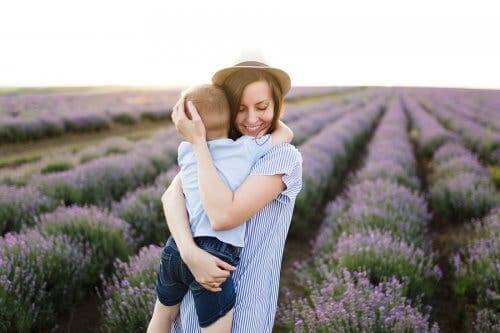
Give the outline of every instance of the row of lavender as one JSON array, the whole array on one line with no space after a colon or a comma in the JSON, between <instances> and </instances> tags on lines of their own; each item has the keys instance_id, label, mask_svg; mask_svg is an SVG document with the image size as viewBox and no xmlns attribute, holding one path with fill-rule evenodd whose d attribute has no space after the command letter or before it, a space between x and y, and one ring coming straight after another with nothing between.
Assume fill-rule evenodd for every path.
<instances>
[{"instance_id":1,"label":"row of lavender","mask_svg":"<svg viewBox=\"0 0 500 333\"><path fill-rule=\"evenodd\" d=\"M342 87L320 86L315 86L313 87L293 87L287 95L287 100L289 101L294 100L301 99L305 97L315 96L330 95L348 92L360 89L357 87Z\"/></svg>"},{"instance_id":2,"label":"row of lavender","mask_svg":"<svg viewBox=\"0 0 500 333\"><path fill-rule=\"evenodd\" d=\"M138 143L147 142L151 140L145 139L137 143L122 137L112 137L97 144L74 151L66 151L55 153L49 153L40 160L14 167L1 169L0 176L0 183L10 185L26 185L32 176L39 174L44 174L70 170L97 158L109 155L118 154L126 154L141 147ZM310 117L321 119L327 116L333 119L336 115L340 115L343 104L347 104L352 103L346 97L341 105L328 97L317 102L311 103L304 105L287 107L284 117L284 121L291 124L296 123L296 128L295 144L299 144L312 132L317 131L317 126L312 125L310 120L306 125L304 120ZM321 125L325 124L317 121L313 123ZM360 102L359 98L354 101Z\"/></svg>"},{"instance_id":3,"label":"row of lavender","mask_svg":"<svg viewBox=\"0 0 500 333\"><path fill-rule=\"evenodd\" d=\"M84 294L84 290L95 285L98 273L105 277L112 271L111 262L116 258L124 260L141 245L153 243L162 243L165 238L160 230L166 230L159 197L171 178L171 173L157 178L155 185L138 189L124 196L120 202L112 203L112 214L95 207L61 206L51 213L35 212L36 219L22 226L21 234L7 233L1 242L0 262L2 266L1 287L5 309L1 311L2 315L0 322L13 324L10 328L23 332L52 322L55 315ZM42 183L58 187L57 183L63 183L66 191L54 192L69 204L78 195L67 195L74 192L85 193L101 188L98 194L90 196L83 203L99 203L96 199L111 200L128 190L137 186L127 186L126 179L120 177L120 169L103 167L109 170L102 173L89 167L93 162L84 165L85 169L79 173L86 175L81 182L65 181L74 177L61 172L50 175L51 180ZM70 248L78 248L80 255L68 269L74 276L69 280L67 271L53 272L57 267L67 262L71 253ZM30 198L25 197L28 193L25 187L25 192L13 194L20 201L31 202ZM122 161L115 166L133 163L137 160L143 160L140 155ZM28 294L21 293L21 287L27 283L27 278L33 286ZM29 217L28 206L18 210L10 210L14 215L22 210ZM130 173L141 185L141 173ZM168 142L164 135L159 135L157 142ZM58 281L72 281L63 288ZM13 206L11 202L3 206L4 211ZM3 198L7 197L10 192L4 192ZM53 292L48 292L52 287L57 285ZM73 269L77 263L80 270ZM117 187L125 181L125 186ZM34 225L33 230L27 227ZM17 221L15 215L12 221ZM45 246L40 250L39 245Z\"/></svg>"},{"instance_id":4,"label":"row of lavender","mask_svg":"<svg viewBox=\"0 0 500 333\"><path fill-rule=\"evenodd\" d=\"M158 258L161 248L153 245L142 249L138 255L133 258L127 264L118 259L115 265L117 269L113 277L106 282L100 295L104 302L101 308L101 312L104 326L112 331L132 332L144 330L148 323L155 300L154 283L156 278ZM335 178L342 175L334 173L333 163L325 163L321 171L319 166L312 162L316 159L346 160L351 155L356 154L363 137L366 137L373 127L381 112L381 107L368 107L355 111L351 111L338 120L326 125L319 134L313 136L299 147L303 155L304 161L304 176L318 180L316 172L320 170L324 177L323 182L328 181L328 177ZM330 150L322 143L326 139L330 141L338 141L337 149ZM320 183L314 182L307 186L313 186L307 194L311 195L316 191L322 190ZM299 200L306 200L302 195Z\"/></svg>"},{"instance_id":5,"label":"row of lavender","mask_svg":"<svg viewBox=\"0 0 500 333\"><path fill-rule=\"evenodd\" d=\"M430 297L433 293L435 283L440 279L441 271L435 264L435 257L424 237L425 228L431 217L424 198L418 191L420 187L416 172L416 163L407 134L408 121L398 100L392 100L370 144L364 167L354 174L346 191L337 199L328 205L326 216L312 250L314 258L296 264L298 282L305 286L305 297L293 300L280 306L277 322L291 332L438 332L438 326L429 322L429 308L421 305L421 299Z\"/></svg>"},{"instance_id":6,"label":"row of lavender","mask_svg":"<svg viewBox=\"0 0 500 333\"><path fill-rule=\"evenodd\" d=\"M358 153L360 149L365 143L381 114L384 97L377 97L371 104L367 104L358 111L352 112L326 127L318 134L299 147L303 160L303 186L295 204L293 219L289 233L298 233L309 226L309 220L316 214L318 209L322 206L328 190L340 183L347 170L349 163Z\"/></svg>"},{"instance_id":7,"label":"row of lavender","mask_svg":"<svg viewBox=\"0 0 500 333\"><path fill-rule=\"evenodd\" d=\"M467 221L473 221L469 227L469 237L456 245L460 248L449 260L454 269L452 287L454 293L459 297L466 297L468 302L478 307L473 325L476 332L496 332L500 327L500 315L498 311L498 297L500 290L500 195L494 188L486 170L480 163L478 157L460 145L458 137L445 129L417 103L407 96L404 100L417 133L415 137L418 143L419 153L426 159L430 159L429 174L429 194L431 205L438 218L445 218L455 223Z\"/></svg>"},{"instance_id":8,"label":"row of lavender","mask_svg":"<svg viewBox=\"0 0 500 333\"><path fill-rule=\"evenodd\" d=\"M493 131L500 132L500 119L498 115L500 107L500 97L497 91L491 90L480 91L467 89L460 90L452 89L442 90L444 89L420 89L416 91L418 96L424 92L424 95L433 96L436 98L441 100L441 103L448 104L459 116L467 118Z\"/></svg>"},{"instance_id":9,"label":"row of lavender","mask_svg":"<svg viewBox=\"0 0 500 333\"><path fill-rule=\"evenodd\" d=\"M445 129L414 100L407 97L404 101L412 119L413 124L418 134L416 138L419 144L419 152L424 158L431 159L429 182L430 198L434 211L444 217L458 222L481 217L485 215L494 207L500 203L498 193L495 189L487 171L481 164L476 155L463 147L457 135Z\"/></svg>"},{"instance_id":10,"label":"row of lavender","mask_svg":"<svg viewBox=\"0 0 500 333\"><path fill-rule=\"evenodd\" d=\"M476 305L476 313L474 323L474 327L477 332L500 332L500 312L499 308L500 286L500 207L496 207L486 216L482 219L473 220L469 228L470 236L468 240L461 244L462 248L452 256L452 260L454 272L453 290L455 294L466 299L468 303Z\"/></svg>"},{"instance_id":11,"label":"row of lavender","mask_svg":"<svg viewBox=\"0 0 500 333\"><path fill-rule=\"evenodd\" d=\"M8 232L0 241L0 331L28 332L53 324L58 313L67 312L69 306L88 296L89 291L100 284L100 278L109 276L115 269L113 264L116 259L126 260L145 244L162 244L168 235L160 197L178 170L175 166L166 172L159 175L153 185L140 187L124 196L121 201L113 203L110 210L87 205L80 206L74 205L57 207L54 211L37 216L33 225L24 225L18 233Z\"/></svg>"},{"instance_id":12,"label":"row of lavender","mask_svg":"<svg viewBox=\"0 0 500 333\"><path fill-rule=\"evenodd\" d=\"M99 158L115 154L126 154L134 149L137 143L124 137L111 137L97 143L77 149L64 150L59 152L45 152L38 160L30 161L25 161L13 167L5 167L0 170L0 184L8 185L25 186L34 174L46 174L74 169L78 166ZM139 141L145 142L148 138Z\"/></svg>"},{"instance_id":13,"label":"row of lavender","mask_svg":"<svg viewBox=\"0 0 500 333\"><path fill-rule=\"evenodd\" d=\"M34 175L25 186L0 185L0 233L7 231L17 231L24 225L33 225L37 216L44 212L48 212L62 204L93 204L103 207L109 207L113 201L119 200L125 193L135 189L140 186L151 182L162 172L166 171L175 161L179 139L174 130L170 129L158 133L150 139L139 143L127 154L111 155L96 159L70 170L51 173Z\"/></svg>"},{"instance_id":14,"label":"row of lavender","mask_svg":"<svg viewBox=\"0 0 500 333\"><path fill-rule=\"evenodd\" d=\"M435 115L440 122L446 127L458 134L465 146L479 155L485 161L489 163L500 165L500 130L496 128L495 122L498 117L498 110L491 111L486 114L489 119L485 116L481 117L481 121L476 121L474 117L467 116L475 110L474 106L462 102L462 98L456 100L450 95L438 91L421 95L416 94L423 106L430 112ZM482 108L483 111L487 108Z\"/></svg>"},{"instance_id":15,"label":"row of lavender","mask_svg":"<svg viewBox=\"0 0 500 333\"><path fill-rule=\"evenodd\" d=\"M163 90L105 91L86 91L38 93L13 93L0 95L0 144L11 142L21 142L48 137L59 136L71 132L87 132L111 128L113 123L134 124L143 119L156 120L169 118L173 106L179 95L179 90ZM298 99L311 95L323 95L340 94L356 92L357 89L334 88L330 87L304 88L297 87L287 99Z\"/></svg>"},{"instance_id":16,"label":"row of lavender","mask_svg":"<svg viewBox=\"0 0 500 333\"><path fill-rule=\"evenodd\" d=\"M58 136L70 132L86 132L109 128L113 122L131 124L143 119L157 120L166 118L170 115L171 109L179 94L179 90L140 90L141 91L95 92L91 91L85 92L17 93L0 95L0 143L13 142L19 142L53 136Z\"/></svg>"}]
</instances>

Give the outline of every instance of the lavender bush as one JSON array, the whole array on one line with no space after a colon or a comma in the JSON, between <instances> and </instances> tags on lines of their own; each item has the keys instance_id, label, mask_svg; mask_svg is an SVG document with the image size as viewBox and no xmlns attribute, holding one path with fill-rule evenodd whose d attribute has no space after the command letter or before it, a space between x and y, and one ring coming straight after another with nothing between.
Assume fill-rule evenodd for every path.
<instances>
[{"instance_id":1,"label":"lavender bush","mask_svg":"<svg viewBox=\"0 0 500 333\"><path fill-rule=\"evenodd\" d=\"M369 145L364 167L360 169L354 177L354 181L358 183L368 180L383 179L389 180L416 190L421 186L416 174L416 163L412 147L409 141L406 129L408 125L406 117L403 111L399 100L395 99L390 103L386 112Z\"/></svg>"},{"instance_id":2,"label":"lavender bush","mask_svg":"<svg viewBox=\"0 0 500 333\"><path fill-rule=\"evenodd\" d=\"M38 215L56 208L57 202L46 196L35 188L28 186L20 188L13 186L0 185L0 234L3 234L8 231L19 231L23 225L30 226L35 225L35 220Z\"/></svg>"},{"instance_id":3,"label":"lavender bush","mask_svg":"<svg viewBox=\"0 0 500 333\"><path fill-rule=\"evenodd\" d=\"M498 299L500 292L500 208L497 208L490 214L481 221L476 221L474 236L474 240L464 249L456 253L453 257L453 262L455 279L453 285L455 293L462 296L467 295L472 299L477 300L484 305L489 305L498 308Z\"/></svg>"},{"instance_id":4,"label":"lavender bush","mask_svg":"<svg viewBox=\"0 0 500 333\"><path fill-rule=\"evenodd\" d=\"M124 155L114 155L94 160L69 171L55 173L39 176L33 179L33 184L50 197L61 200L68 204L76 203L81 204L89 203L107 207L114 200L120 199L126 192L153 180L158 173L167 169L174 159L172 155L166 154L161 157L159 152L152 150Z\"/></svg>"},{"instance_id":5,"label":"lavender bush","mask_svg":"<svg viewBox=\"0 0 500 333\"><path fill-rule=\"evenodd\" d=\"M154 185L147 187L141 187L136 190L125 195L120 202L117 202L112 205L113 214L128 222L131 227L131 234L135 241L139 247L149 244L162 244L169 235L169 232L163 210L163 205L161 201L161 197L179 170L178 166L175 165L167 171L159 175L155 181Z\"/></svg>"},{"instance_id":6,"label":"lavender bush","mask_svg":"<svg viewBox=\"0 0 500 333\"><path fill-rule=\"evenodd\" d=\"M413 298L423 294L431 296L436 283L441 277L441 270L435 264L435 255L431 253L426 253L421 249L394 237L390 233L373 230L341 236L337 242L333 253L324 255L332 269L338 266L347 268L351 271L366 271L372 283L378 283L384 279L394 276L404 282L404 294Z\"/></svg>"},{"instance_id":7,"label":"lavender bush","mask_svg":"<svg viewBox=\"0 0 500 333\"><path fill-rule=\"evenodd\" d=\"M7 233L4 237L0 237L0 331L32 332L55 322L57 314L66 311L68 306L75 300L81 298L86 289L82 288L85 278L85 274L90 264L91 258L94 254L90 248L65 235L44 236L35 230L29 230L24 234Z\"/></svg>"},{"instance_id":8,"label":"lavender bush","mask_svg":"<svg viewBox=\"0 0 500 333\"><path fill-rule=\"evenodd\" d=\"M61 207L50 213L43 214L38 222L37 228L45 235L53 235L64 234L91 248L93 253L88 271L87 281L92 284L96 281L100 273L108 274L111 270L114 258L126 258L133 252L135 245L130 233L130 227L127 223L96 207L81 207L73 205L68 207Z\"/></svg>"},{"instance_id":9,"label":"lavender bush","mask_svg":"<svg viewBox=\"0 0 500 333\"><path fill-rule=\"evenodd\" d=\"M304 298L292 301L279 309L277 320L280 325L285 327L289 332L350 332L439 332L438 326L429 322L429 308L421 313L419 304L413 304L403 296L403 286L395 279L390 279L373 287L365 272L352 273L346 270L337 273L333 272L321 283L309 282L309 289L313 291Z\"/></svg>"},{"instance_id":10,"label":"lavender bush","mask_svg":"<svg viewBox=\"0 0 500 333\"><path fill-rule=\"evenodd\" d=\"M431 184L429 189L431 201L434 210L442 216L455 221L464 221L473 218L482 217L500 202L500 197L496 192L487 171L479 162L476 157L464 148L460 149L459 145L455 143L450 143L444 145L436 151L437 158L433 160L433 171L429 178Z\"/></svg>"},{"instance_id":11,"label":"lavender bush","mask_svg":"<svg viewBox=\"0 0 500 333\"><path fill-rule=\"evenodd\" d=\"M447 142L458 142L459 140L455 134L445 129L417 103L414 99L407 96L404 96L403 100L405 107L409 114L411 119L412 125L416 131L416 140L418 143L418 149L420 154L426 157L430 157L441 145Z\"/></svg>"},{"instance_id":12,"label":"lavender bush","mask_svg":"<svg viewBox=\"0 0 500 333\"><path fill-rule=\"evenodd\" d=\"M290 129L294 132L294 136L292 144L297 145L297 146L303 143L310 137L314 134L319 132L323 128L327 125L336 121L346 113L354 109L355 105L350 105L350 106L330 108L320 112L316 112L300 119L289 124Z\"/></svg>"},{"instance_id":13,"label":"lavender bush","mask_svg":"<svg viewBox=\"0 0 500 333\"><path fill-rule=\"evenodd\" d=\"M497 311L490 309L482 309L477 312L476 317L474 323L474 331L478 333L495 333L500 332L500 315Z\"/></svg>"},{"instance_id":14,"label":"lavender bush","mask_svg":"<svg viewBox=\"0 0 500 333\"><path fill-rule=\"evenodd\" d=\"M113 204L113 214L128 222L131 227L131 234L139 246L153 243L160 244L169 236L166 220L163 211L163 206L161 200L161 196L165 190L165 187L153 186L140 188L135 191L128 194L118 203Z\"/></svg>"},{"instance_id":15,"label":"lavender bush","mask_svg":"<svg viewBox=\"0 0 500 333\"><path fill-rule=\"evenodd\" d=\"M151 245L141 249L138 254L130 259L129 264L117 259L114 264L115 268L115 272L111 278L107 281L102 277L103 283L102 291L98 291L98 295L104 303L99 307L104 328L114 332L145 332L153 311L156 298L155 284L161 255L162 247Z\"/></svg>"},{"instance_id":16,"label":"lavender bush","mask_svg":"<svg viewBox=\"0 0 500 333\"><path fill-rule=\"evenodd\" d=\"M493 152L500 147L500 133L491 129L463 116L460 112L456 112L457 109L463 109L463 106L453 101L448 101L448 96L439 95L435 96L427 96L422 99L422 104L445 125L444 126L455 132L461 137L462 141L467 147L480 155L485 160L494 163L500 162L494 158Z\"/></svg>"},{"instance_id":17,"label":"lavender bush","mask_svg":"<svg viewBox=\"0 0 500 333\"><path fill-rule=\"evenodd\" d=\"M322 248L331 249L332 245L342 232L352 232L363 230L377 229L389 232L396 237L413 244L425 247L424 234L425 228L431 217L425 199L416 192L397 184L381 179L373 181L365 181L350 187L342 196L327 206L325 219L314 245L316 251Z\"/></svg>"}]
</instances>

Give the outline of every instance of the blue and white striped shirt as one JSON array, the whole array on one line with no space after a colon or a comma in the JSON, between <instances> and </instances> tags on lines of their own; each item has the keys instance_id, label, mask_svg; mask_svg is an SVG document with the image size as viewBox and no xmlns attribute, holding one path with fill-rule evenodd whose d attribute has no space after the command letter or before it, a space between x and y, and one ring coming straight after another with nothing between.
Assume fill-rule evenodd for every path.
<instances>
[{"instance_id":1,"label":"blue and white striped shirt","mask_svg":"<svg viewBox=\"0 0 500 333\"><path fill-rule=\"evenodd\" d=\"M291 144L283 143L274 147L255 163L249 176L283 174L282 178L287 188L247 222L247 228L245 236L245 246L242 250L238 267L232 274L237 294L231 333L259 333L272 332L275 318L278 298L281 265L284 247L291 221L295 200L302 187L302 157L298 149ZM188 333L201 332L196 314L192 292L189 290L181 302L180 313L172 325L171 333Z\"/></svg>"}]
</instances>

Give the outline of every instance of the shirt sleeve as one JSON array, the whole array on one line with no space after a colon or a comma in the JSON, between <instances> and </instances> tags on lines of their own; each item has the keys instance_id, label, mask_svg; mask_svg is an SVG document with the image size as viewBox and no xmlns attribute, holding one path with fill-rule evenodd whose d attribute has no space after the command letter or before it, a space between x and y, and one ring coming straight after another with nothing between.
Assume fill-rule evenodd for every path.
<instances>
[{"instance_id":1,"label":"shirt sleeve","mask_svg":"<svg viewBox=\"0 0 500 333\"><path fill-rule=\"evenodd\" d=\"M294 200L302 188L302 156L298 149L292 145L287 143L282 143L275 146L271 149L253 165L250 175L266 175L283 174L282 178L287 188L278 196L278 200Z\"/></svg>"},{"instance_id":2,"label":"shirt sleeve","mask_svg":"<svg viewBox=\"0 0 500 333\"><path fill-rule=\"evenodd\" d=\"M271 134L267 134L257 139L255 137L244 135L236 140L242 145L243 145L248 157L253 164L260 158L268 152L272 147L272 141Z\"/></svg>"},{"instance_id":3,"label":"shirt sleeve","mask_svg":"<svg viewBox=\"0 0 500 333\"><path fill-rule=\"evenodd\" d=\"M192 154L191 144L185 141L183 141L179 144L177 154L177 162L178 164L181 168L186 165L187 162L189 158L190 153Z\"/></svg>"}]
</instances>

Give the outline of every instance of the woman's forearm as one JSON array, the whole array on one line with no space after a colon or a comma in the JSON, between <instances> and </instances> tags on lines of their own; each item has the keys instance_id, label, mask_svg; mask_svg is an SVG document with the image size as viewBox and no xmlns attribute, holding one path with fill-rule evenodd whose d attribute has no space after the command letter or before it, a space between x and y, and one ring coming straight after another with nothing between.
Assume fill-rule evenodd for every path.
<instances>
[{"instance_id":1,"label":"woman's forearm","mask_svg":"<svg viewBox=\"0 0 500 333\"><path fill-rule=\"evenodd\" d=\"M193 239L192 233L190 228L188 215L186 209L184 196L182 190L180 179L180 172L174 178L172 182L162 196L161 200L162 202L164 212L169 230L177 245L182 258L185 261L192 249L197 246Z\"/></svg>"},{"instance_id":2,"label":"woman's forearm","mask_svg":"<svg viewBox=\"0 0 500 333\"><path fill-rule=\"evenodd\" d=\"M228 208L232 205L234 198L234 193L227 186L222 179L216 169L206 141L203 141L193 144L193 149L196 155L198 164L198 185L203 206L209 218L213 228L217 230L219 226L225 224L227 217Z\"/></svg>"}]
</instances>

